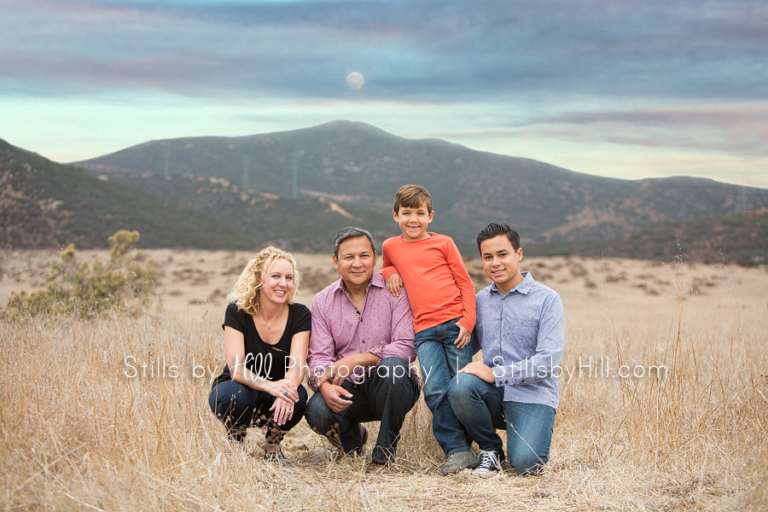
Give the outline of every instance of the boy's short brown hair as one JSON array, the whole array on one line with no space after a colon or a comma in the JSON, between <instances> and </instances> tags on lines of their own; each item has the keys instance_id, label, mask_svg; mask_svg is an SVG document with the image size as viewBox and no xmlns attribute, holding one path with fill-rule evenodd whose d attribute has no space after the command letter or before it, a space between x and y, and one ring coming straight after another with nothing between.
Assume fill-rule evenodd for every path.
<instances>
[{"instance_id":1,"label":"boy's short brown hair","mask_svg":"<svg viewBox=\"0 0 768 512\"><path fill-rule=\"evenodd\" d=\"M428 213L432 213L432 197L428 191L422 186L413 184L409 184L402 187L397 191L394 203L394 211L398 214L401 207L412 208L417 208L425 203Z\"/></svg>"}]
</instances>

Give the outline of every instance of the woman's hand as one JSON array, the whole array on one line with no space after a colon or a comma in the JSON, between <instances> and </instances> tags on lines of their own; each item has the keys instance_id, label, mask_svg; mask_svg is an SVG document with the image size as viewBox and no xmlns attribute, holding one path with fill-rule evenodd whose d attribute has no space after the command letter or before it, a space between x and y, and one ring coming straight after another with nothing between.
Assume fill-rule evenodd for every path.
<instances>
[{"instance_id":1,"label":"woman's hand","mask_svg":"<svg viewBox=\"0 0 768 512\"><path fill-rule=\"evenodd\" d=\"M274 411L273 420L278 426L282 426L292 419L294 406L294 402L290 402L283 400L276 399L269 410Z\"/></svg>"},{"instance_id":2,"label":"woman's hand","mask_svg":"<svg viewBox=\"0 0 768 512\"><path fill-rule=\"evenodd\" d=\"M271 382L267 390L272 395L276 397L275 403L282 402L289 406L292 411L293 404L299 401L299 397L296 384L290 380L286 379L282 379L277 381Z\"/></svg>"}]
</instances>

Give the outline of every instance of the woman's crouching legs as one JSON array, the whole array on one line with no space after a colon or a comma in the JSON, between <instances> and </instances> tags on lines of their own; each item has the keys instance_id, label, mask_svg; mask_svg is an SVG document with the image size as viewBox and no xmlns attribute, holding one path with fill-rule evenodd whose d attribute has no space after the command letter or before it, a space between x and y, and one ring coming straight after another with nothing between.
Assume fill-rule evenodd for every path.
<instances>
[{"instance_id":1,"label":"woman's crouching legs","mask_svg":"<svg viewBox=\"0 0 768 512\"><path fill-rule=\"evenodd\" d=\"M218 419L224 423L230 440L241 442L245 439L246 428L268 426L267 439L279 443L285 433L289 431L302 420L306 406L308 396L304 386L298 386L299 401L295 403L292 417L283 425L278 427L272 420L273 412L269 410L273 405L275 397L264 391L256 390L236 381L224 381L213 387L209 396L209 406Z\"/></svg>"}]
</instances>

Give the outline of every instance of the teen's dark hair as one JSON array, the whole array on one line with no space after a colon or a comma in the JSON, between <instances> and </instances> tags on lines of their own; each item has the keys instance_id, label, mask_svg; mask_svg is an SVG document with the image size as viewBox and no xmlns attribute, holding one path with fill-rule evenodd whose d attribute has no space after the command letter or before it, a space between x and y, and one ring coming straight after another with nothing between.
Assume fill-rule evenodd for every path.
<instances>
[{"instance_id":1,"label":"teen's dark hair","mask_svg":"<svg viewBox=\"0 0 768 512\"><path fill-rule=\"evenodd\" d=\"M482 242L489 239L494 238L501 235L505 235L510 242L515 252L519 250L520 246L520 237L517 231L513 230L507 223L500 224L496 223L491 223L480 231L477 237L477 241L478 249L482 256L481 246Z\"/></svg>"},{"instance_id":2,"label":"teen's dark hair","mask_svg":"<svg viewBox=\"0 0 768 512\"><path fill-rule=\"evenodd\" d=\"M338 232L334 241L333 254L338 258L340 244L347 239L355 238L365 236L371 244L372 252L376 253L374 240L370 232L359 227L352 226L344 228Z\"/></svg>"}]
</instances>

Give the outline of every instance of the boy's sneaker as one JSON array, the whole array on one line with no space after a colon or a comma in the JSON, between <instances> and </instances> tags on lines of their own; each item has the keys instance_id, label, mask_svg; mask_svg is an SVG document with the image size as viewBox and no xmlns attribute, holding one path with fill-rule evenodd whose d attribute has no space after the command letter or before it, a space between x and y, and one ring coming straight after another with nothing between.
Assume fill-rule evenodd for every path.
<instances>
[{"instance_id":1,"label":"boy's sneaker","mask_svg":"<svg viewBox=\"0 0 768 512\"><path fill-rule=\"evenodd\" d=\"M498 449L487 451L481 450L479 454L480 462L476 469L472 472L472 476L476 477L485 478L493 476L497 474L501 471L501 463L505 457L503 451Z\"/></svg>"},{"instance_id":2,"label":"boy's sneaker","mask_svg":"<svg viewBox=\"0 0 768 512\"><path fill-rule=\"evenodd\" d=\"M470 451L466 451L464 452L454 453L449 456L446 463L441 467L441 474L444 476L461 471L467 468L475 468L479 463L479 459Z\"/></svg>"}]
</instances>

